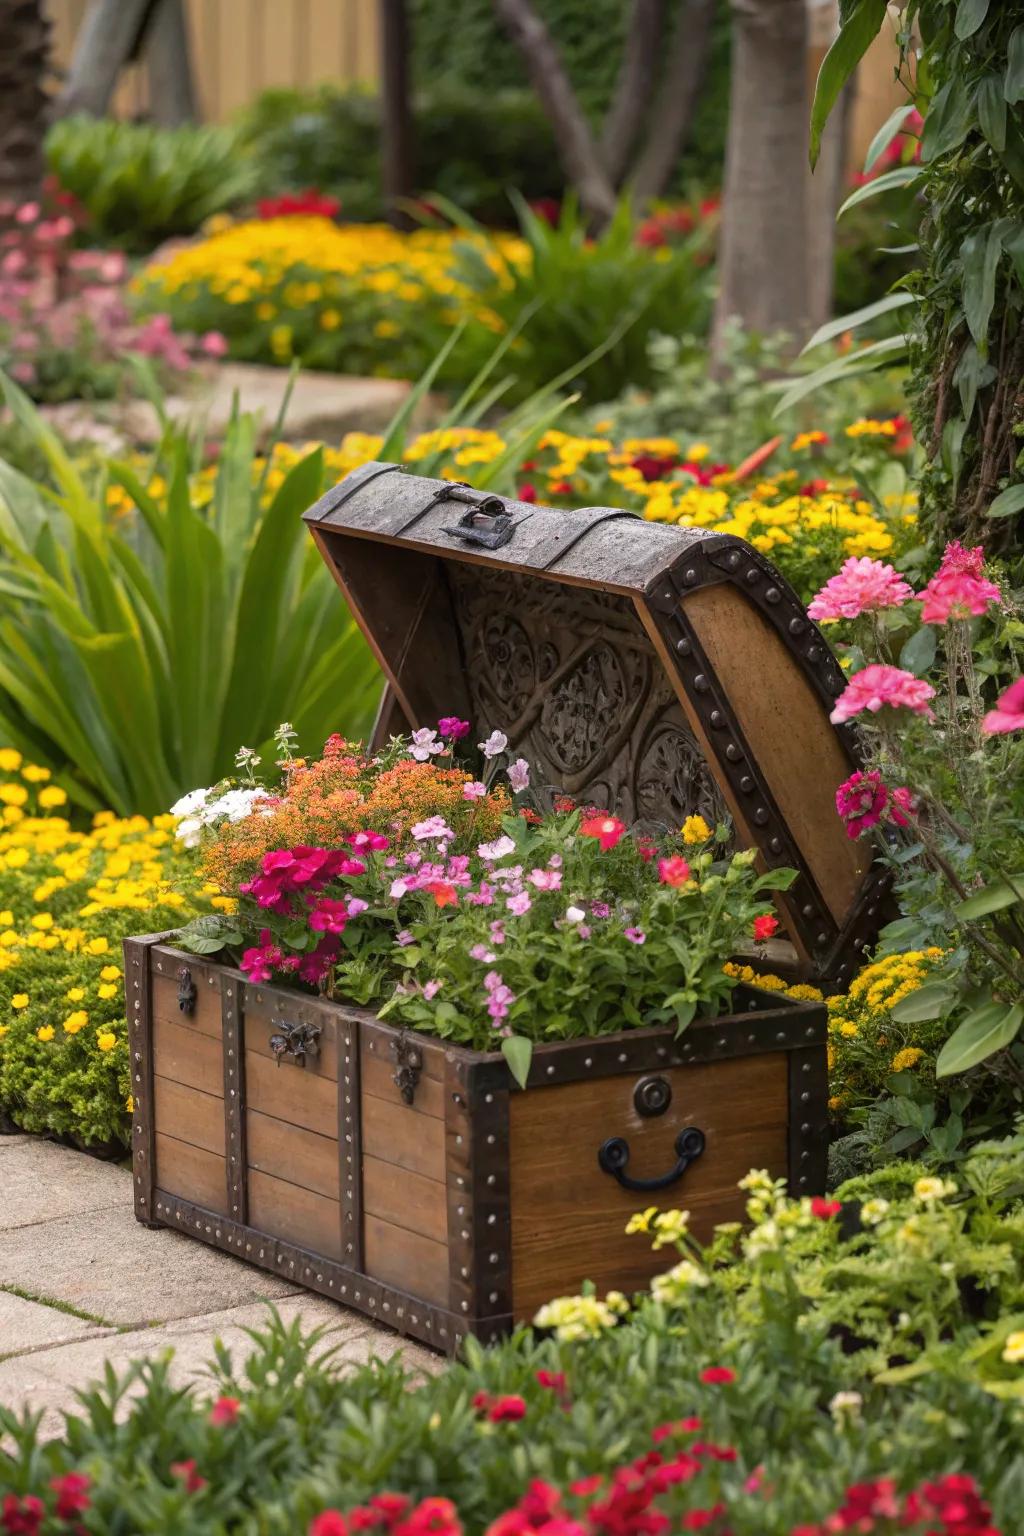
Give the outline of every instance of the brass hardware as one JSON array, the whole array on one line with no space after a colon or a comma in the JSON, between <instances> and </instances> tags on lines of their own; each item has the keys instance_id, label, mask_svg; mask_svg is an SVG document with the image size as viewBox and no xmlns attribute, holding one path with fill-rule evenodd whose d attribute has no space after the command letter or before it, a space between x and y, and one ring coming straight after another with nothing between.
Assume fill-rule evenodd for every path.
<instances>
[{"instance_id":1,"label":"brass hardware","mask_svg":"<svg viewBox=\"0 0 1024 1536\"><path fill-rule=\"evenodd\" d=\"M418 1045L408 1040L404 1034L391 1044L397 1063L397 1069L393 1076L393 1081L399 1089L403 1101L408 1105L413 1104L423 1063L422 1050Z\"/></svg>"},{"instance_id":2,"label":"brass hardware","mask_svg":"<svg viewBox=\"0 0 1024 1536\"><path fill-rule=\"evenodd\" d=\"M269 1043L278 1067L284 1057L290 1057L297 1066L305 1067L307 1056L312 1059L319 1058L321 1026L302 1022L291 1024L272 1019L271 1023L277 1032L271 1035Z\"/></svg>"},{"instance_id":3,"label":"brass hardware","mask_svg":"<svg viewBox=\"0 0 1024 1536\"><path fill-rule=\"evenodd\" d=\"M177 972L178 988L177 998L179 1010L186 1015L191 1015L194 1011L197 998L197 989L192 977L190 969L186 966L182 966Z\"/></svg>"}]
</instances>

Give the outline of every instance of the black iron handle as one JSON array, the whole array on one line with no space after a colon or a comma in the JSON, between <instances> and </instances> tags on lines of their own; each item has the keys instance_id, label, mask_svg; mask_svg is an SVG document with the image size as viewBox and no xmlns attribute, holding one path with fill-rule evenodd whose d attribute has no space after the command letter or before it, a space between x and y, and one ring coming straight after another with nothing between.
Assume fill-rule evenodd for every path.
<instances>
[{"instance_id":1,"label":"black iron handle","mask_svg":"<svg viewBox=\"0 0 1024 1536\"><path fill-rule=\"evenodd\" d=\"M598 1149L598 1162L602 1170L615 1178L623 1188L639 1192L653 1191L668 1187L680 1178L694 1160L701 1156L705 1147L705 1134L697 1127L686 1127L676 1136L675 1145L677 1161L674 1167L664 1175L648 1179L634 1179L625 1172L630 1154L628 1142L622 1137L608 1138Z\"/></svg>"}]
</instances>

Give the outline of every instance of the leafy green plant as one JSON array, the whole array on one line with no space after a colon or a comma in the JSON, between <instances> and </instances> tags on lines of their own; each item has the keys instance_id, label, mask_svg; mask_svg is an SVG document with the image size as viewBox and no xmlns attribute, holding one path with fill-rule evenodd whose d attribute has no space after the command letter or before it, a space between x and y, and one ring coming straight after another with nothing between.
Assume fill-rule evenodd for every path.
<instances>
[{"instance_id":1,"label":"leafy green plant","mask_svg":"<svg viewBox=\"0 0 1024 1536\"><path fill-rule=\"evenodd\" d=\"M154 457L165 472L166 495L151 495L130 466L110 459L98 484L89 481L27 399L12 383L3 380L4 396L14 417L48 461L57 493L0 463L0 718L4 738L43 762L68 765L63 780L75 798L91 808L150 814L162 812L185 790L226 773L241 742L268 743L275 724L287 717L312 745L340 724L358 737L368 725L379 685L377 668L300 520L324 486L319 449L297 463L266 507L261 496L253 417L235 416L218 455L212 502L203 510L191 505L189 477L200 443L168 425ZM114 524L104 513L106 481L120 485L130 499L135 515Z\"/></svg>"},{"instance_id":2,"label":"leafy green plant","mask_svg":"<svg viewBox=\"0 0 1024 1536\"><path fill-rule=\"evenodd\" d=\"M134 252L146 252L167 238L194 233L205 219L250 197L257 185L256 167L239 153L237 134L227 128L186 126L174 129L72 116L54 123L47 136L46 153L49 167L63 190L72 194L87 211L92 234Z\"/></svg>"}]
</instances>

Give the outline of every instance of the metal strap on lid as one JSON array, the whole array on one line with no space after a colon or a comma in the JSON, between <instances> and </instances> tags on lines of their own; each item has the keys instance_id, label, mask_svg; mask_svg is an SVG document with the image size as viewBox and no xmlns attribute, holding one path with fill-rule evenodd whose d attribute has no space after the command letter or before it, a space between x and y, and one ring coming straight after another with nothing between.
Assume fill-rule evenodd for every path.
<instances>
[{"instance_id":1,"label":"metal strap on lid","mask_svg":"<svg viewBox=\"0 0 1024 1536\"><path fill-rule=\"evenodd\" d=\"M402 465L372 462L353 471L335 487L324 495L321 499L306 515L306 521L320 522L337 510L375 479L391 473L406 473Z\"/></svg>"},{"instance_id":2,"label":"metal strap on lid","mask_svg":"<svg viewBox=\"0 0 1024 1536\"><path fill-rule=\"evenodd\" d=\"M605 509L587 509L581 512L569 514L553 539L533 548L530 563L535 568L547 570L562 559L585 537L600 525L610 521L626 518L639 522L645 521L636 513L622 510L616 511ZM597 515L586 516L588 511Z\"/></svg>"}]
</instances>

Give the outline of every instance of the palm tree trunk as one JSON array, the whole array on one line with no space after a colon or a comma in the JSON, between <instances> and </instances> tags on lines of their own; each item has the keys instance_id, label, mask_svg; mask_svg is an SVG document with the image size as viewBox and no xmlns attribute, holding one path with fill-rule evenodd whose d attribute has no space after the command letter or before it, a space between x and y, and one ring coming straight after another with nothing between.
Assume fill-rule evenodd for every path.
<instances>
[{"instance_id":1,"label":"palm tree trunk","mask_svg":"<svg viewBox=\"0 0 1024 1536\"><path fill-rule=\"evenodd\" d=\"M0 0L0 199L21 203L35 199L39 195L45 171L44 141L48 120L48 100L45 84L49 47L49 23L43 13L42 0Z\"/></svg>"}]
</instances>

